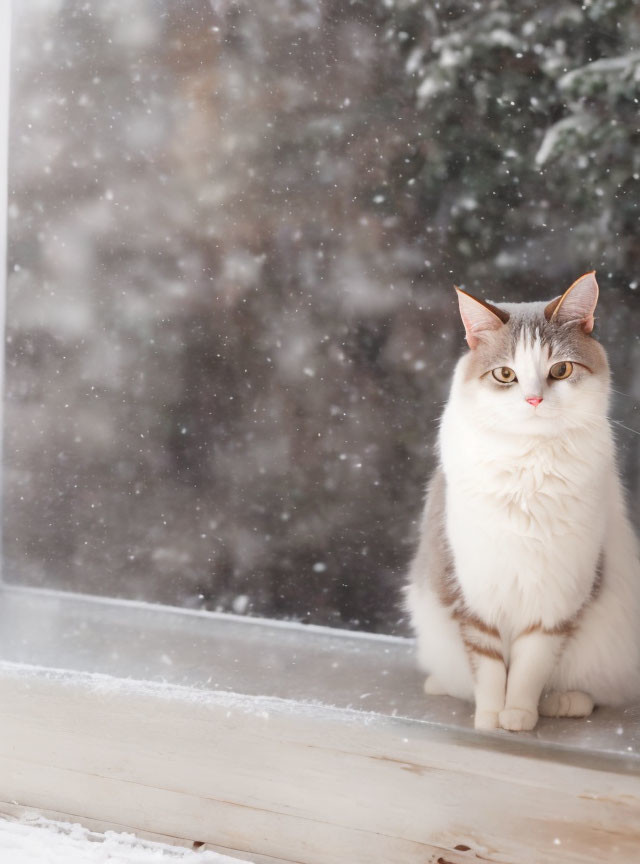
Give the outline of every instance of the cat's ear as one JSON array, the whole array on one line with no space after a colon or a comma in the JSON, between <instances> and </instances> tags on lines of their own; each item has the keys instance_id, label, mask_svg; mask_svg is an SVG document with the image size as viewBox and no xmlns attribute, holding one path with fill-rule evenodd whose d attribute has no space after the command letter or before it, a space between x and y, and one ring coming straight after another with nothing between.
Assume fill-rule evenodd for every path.
<instances>
[{"instance_id":1,"label":"cat's ear","mask_svg":"<svg viewBox=\"0 0 640 864\"><path fill-rule=\"evenodd\" d=\"M551 322L561 324L578 323L586 333L590 333L594 326L594 314L598 299L599 291L594 270L583 275L572 284L563 295L550 302L545 309L545 317Z\"/></svg>"},{"instance_id":2,"label":"cat's ear","mask_svg":"<svg viewBox=\"0 0 640 864\"><path fill-rule=\"evenodd\" d=\"M466 331L466 339L469 346L472 350L478 345L483 333L501 328L509 319L509 313L471 295L454 285L457 293L461 317Z\"/></svg>"}]
</instances>

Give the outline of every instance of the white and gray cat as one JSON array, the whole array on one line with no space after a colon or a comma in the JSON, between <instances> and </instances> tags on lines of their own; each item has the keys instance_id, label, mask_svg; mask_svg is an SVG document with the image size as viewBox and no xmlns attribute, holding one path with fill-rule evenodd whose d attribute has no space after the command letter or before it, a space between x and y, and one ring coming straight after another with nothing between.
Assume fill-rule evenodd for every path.
<instances>
[{"instance_id":1,"label":"white and gray cat","mask_svg":"<svg viewBox=\"0 0 640 864\"><path fill-rule=\"evenodd\" d=\"M418 550L411 568L406 600L417 635L420 665L428 672L424 690L475 700L475 727L485 729L531 730L540 715L583 717L590 714L595 704L618 705L640 696L640 561L616 465L614 442L607 415L610 386L608 361L604 350L591 334L599 291L594 272L583 275L561 296L548 303L489 304L457 289L469 351L459 360L440 427L439 442L440 464L429 484Z\"/></svg>"}]
</instances>

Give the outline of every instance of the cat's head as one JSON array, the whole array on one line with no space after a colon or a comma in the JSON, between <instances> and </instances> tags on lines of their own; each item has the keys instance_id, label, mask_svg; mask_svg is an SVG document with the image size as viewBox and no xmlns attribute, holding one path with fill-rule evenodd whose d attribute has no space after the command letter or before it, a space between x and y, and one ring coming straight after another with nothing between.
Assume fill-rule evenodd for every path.
<instances>
[{"instance_id":1,"label":"cat's head","mask_svg":"<svg viewBox=\"0 0 640 864\"><path fill-rule=\"evenodd\" d=\"M568 429L590 426L605 417L607 408L609 372L605 351L592 335L598 288L594 271L579 278L560 296L549 302L492 305L457 288L460 311L470 351L462 361L456 379L462 397L473 412L474 421L485 428L518 434L553 435Z\"/></svg>"}]
</instances>

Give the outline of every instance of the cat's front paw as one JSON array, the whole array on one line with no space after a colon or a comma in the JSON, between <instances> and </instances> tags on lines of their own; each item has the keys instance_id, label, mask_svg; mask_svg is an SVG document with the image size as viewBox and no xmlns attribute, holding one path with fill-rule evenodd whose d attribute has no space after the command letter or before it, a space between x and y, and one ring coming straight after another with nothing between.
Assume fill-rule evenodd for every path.
<instances>
[{"instance_id":1,"label":"cat's front paw","mask_svg":"<svg viewBox=\"0 0 640 864\"><path fill-rule=\"evenodd\" d=\"M496 730L499 726L499 713L493 711L476 709L474 719L474 728L481 730Z\"/></svg>"},{"instance_id":2,"label":"cat's front paw","mask_svg":"<svg viewBox=\"0 0 640 864\"><path fill-rule=\"evenodd\" d=\"M499 715L499 724L501 728L510 731L528 731L534 728L538 720L538 712L519 708L504 708Z\"/></svg>"}]
</instances>

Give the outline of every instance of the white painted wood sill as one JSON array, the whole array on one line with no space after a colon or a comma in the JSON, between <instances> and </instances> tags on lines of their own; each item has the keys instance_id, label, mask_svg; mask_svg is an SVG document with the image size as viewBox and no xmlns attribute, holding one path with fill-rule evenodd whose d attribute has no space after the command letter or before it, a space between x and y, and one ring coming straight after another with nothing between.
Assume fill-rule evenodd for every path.
<instances>
[{"instance_id":1,"label":"white painted wood sill","mask_svg":"<svg viewBox=\"0 0 640 864\"><path fill-rule=\"evenodd\" d=\"M308 864L465 864L469 862L640 862L640 705L621 712L600 710L588 721L542 721L535 734L474 733L470 706L452 699L422 696L411 641L5 586L0 598L0 811L14 816L30 808L100 830L112 827L159 839L210 848L256 862L302 862Z\"/></svg>"}]
</instances>

